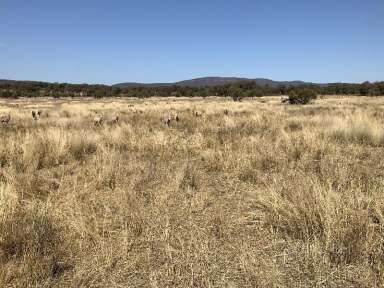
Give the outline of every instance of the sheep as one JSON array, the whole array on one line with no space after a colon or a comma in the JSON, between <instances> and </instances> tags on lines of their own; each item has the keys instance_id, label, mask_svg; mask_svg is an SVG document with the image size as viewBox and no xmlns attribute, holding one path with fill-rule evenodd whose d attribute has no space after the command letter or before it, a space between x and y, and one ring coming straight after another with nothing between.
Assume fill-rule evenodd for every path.
<instances>
[{"instance_id":1,"label":"sheep","mask_svg":"<svg viewBox=\"0 0 384 288\"><path fill-rule=\"evenodd\" d=\"M4 115L0 117L0 123L2 123L4 125L10 124L9 123L11 119L11 118L10 114L6 114L8 115Z\"/></svg>"},{"instance_id":2,"label":"sheep","mask_svg":"<svg viewBox=\"0 0 384 288\"><path fill-rule=\"evenodd\" d=\"M120 116L116 115L111 119L111 123L117 124L119 121L119 117Z\"/></svg>"},{"instance_id":3,"label":"sheep","mask_svg":"<svg viewBox=\"0 0 384 288\"><path fill-rule=\"evenodd\" d=\"M162 121L163 121L163 123L169 127L171 123L172 119L172 117L171 116L168 116L164 117Z\"/></svg>"},{"instance_id":4,"label":"sheep","mask_svg":"<svg viewBox=\"0 0 384 288\"><path fill-rule=\"evenodd\" d=\"M38 120L38 116L36 111L33 110L32 112L32 116L35 121Z\"/></svg>"},{"instance_id":5,"label":"sheep","mask_svg":"<svg viewBox=\"0 0 384 288\"><path fill-rule=\"evenodd\" d=\"M229 113L228 109L225 109L224 111L224 115L228 115Z\"/></svg>"},{"instance_id":6,"label":"sheep","mask_svg":"<svg viewBox=\"0 0 384 288\"><path fill-rule=\"evenodd\" d=\"M178 115L179 114L171 114L170 118L172 119L170 120L175 120L177 123L180 119Z\"/></svg>"},{"instance_id":7,"label":"sheep","mask_svg":"<svg viewBox=\"0 0 384 288\"><path fill-rule=\"evenodd\" d=\"M94 126L98 126L102 125L102 124L104 120L104 119L103 115L99 115L95 116L93 120Z\"/></svg>"},{"instance_id":8,"label":"sheep","mask_svg":"<svg viewBox=\"0 0 384 288\"><path fill-rule=\"evenodd\" d=\"M43 111L39 110L33 110L32 112L32 116L34 120L39 120L41 117L43 113Z\"/></svg>"},{"instance_id":9,"label":"sheep","mask_svg":"<svg viewBox=\"0 0 384 288\"><path fill-rule=\"evenodd\" d=\"M114 116L106 122L109 124L117 124L119 121L119 116L115 115L117 116Z\"/></svg>"},{"instance_id":10,"label":"sheep","mask_svg":"<svg viewBox=\"0 0 384 288\"><path fill-rule=\"evenodd\" d=\"M194 114L195 117L199 117L202 116L202 113L197 111L195 111Z\"/></svg>"}]
</instances>

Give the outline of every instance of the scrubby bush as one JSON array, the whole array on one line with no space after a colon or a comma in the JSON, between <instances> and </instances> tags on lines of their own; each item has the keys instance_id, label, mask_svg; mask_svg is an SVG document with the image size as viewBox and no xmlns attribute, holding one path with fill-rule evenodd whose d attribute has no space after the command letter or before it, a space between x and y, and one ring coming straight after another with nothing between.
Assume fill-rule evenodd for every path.
<instances>
[{"instance_id":1,"label":"scrubby bush","mask_svg":"<svg viewBox=\"0 0 384 288\"><path fill-rule=\"evenodd\" d=\"M317 97L317 95L315 91L311 89L304 89L302 90L296 91L292 91L289 95L289 103L292 104L307 104L312 100L316 99Z\"/></svg>"}]
</instances>

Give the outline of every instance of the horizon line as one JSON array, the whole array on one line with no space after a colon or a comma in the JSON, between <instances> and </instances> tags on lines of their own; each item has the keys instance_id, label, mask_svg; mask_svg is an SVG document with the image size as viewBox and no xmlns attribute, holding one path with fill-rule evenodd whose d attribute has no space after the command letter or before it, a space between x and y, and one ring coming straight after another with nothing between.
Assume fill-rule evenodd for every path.
<instances>
[{"instance_id":1,"label":"horizon line","mask_svg":"<svg viewBox=\"0 0 384 288\"><path fill-rule=\"evenodd\" d=\"M153 85L160 84L158 85L165 84L176 84L180 82L196 80L202 79L217 78L235 78L242 79L251 81L258 80L267 80L277 82L302 82L310 84L315 84L319 85L324 84L361 84L365 82L374 83L379 82L383 82L384 80L366 80L361 82L357 82L335 81L328 82L320 81L322 82L313 81L297 80L299 79L291 80L276 80L271 78L259 77L254 78L238 76L202 76L198 77L180 80L175 81L153 82L128 81L117 81L113 83L99 82L95 82L91 81L87 82L80 82L58 81L40 80L20 79L0 78L0 81L5 81L28 82L36 82L49 83L56 84L54 83L62 84L85 85L99 85L112 86L120 84L130 84Z\"/></svg>"}]
</instances>

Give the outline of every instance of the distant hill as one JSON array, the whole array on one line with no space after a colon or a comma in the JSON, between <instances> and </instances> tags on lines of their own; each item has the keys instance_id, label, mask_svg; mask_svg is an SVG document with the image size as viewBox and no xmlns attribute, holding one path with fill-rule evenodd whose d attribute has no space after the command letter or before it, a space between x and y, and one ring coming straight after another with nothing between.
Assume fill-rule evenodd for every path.
<instances>
[{"instance_id":1,"label":"distant hill","mask_svg":"<svg viewBox=\"0 0 384 288\"><path fill-rule=\"evenodd\" d=\"M125 82L123 83L119 83L111 86L114 87L122 88L135 87L154 87L171 86L176 84L174 83L145 83L129 82Z\"/></svg>"},{"instance_id":2,"label":"distant hill","mask_svg":"<svg viewBox=\"0 0 384 288\"><path fill-rule=\"evenodd\" d=\"M18 80L4 79L0 79L0 84L29 84L46 83L50 83L48 82L35 81L29 80Z\"/></svg>"},{"instance_id":3,"label":"distant hill","mask_svg":"<svg viewBox=\"0 0 384 288\"><path fill-rule=\"evenodd\" d=\"M188 80L180 81L175 83L175 85L183 86L196 87L213 86L217 86L235 83L240 82L250 81L251 80L246 78L230 77L202 77L204 78L199 78Z\"/></svg>"},{"instance_id":4,"label":"distant hill","mask_svg":"<svg viewBox=\"0 0 384 288\"><path fill-rule=\"evenodd\" d=\"M128 87L143 87L166 86L171 86L175 85L177 86L200 87L204 87L217 86L236 83L241 82L254 82L258 85L263 86L268 85L272 87L276 87L284 85L287 86L299 86L303 85L312 84L307 82L299 81L276 81L268 79L261 78L249 79L251 78L228 77L203 77L199 78L171 83L133 83L135 82L119 83L112 86L117 87L123 88Z\"/></svg>"},{"instance_id":5,"label":"distant hill","mask_svg":"<svg viewBox=\"0 0 384 288\"><path fill-rule=\"evenodd\" d=\"M0 84L5 84L12 83L17 82L13 80L1 79L0 79Z\"/></svg>"}]
</instances>

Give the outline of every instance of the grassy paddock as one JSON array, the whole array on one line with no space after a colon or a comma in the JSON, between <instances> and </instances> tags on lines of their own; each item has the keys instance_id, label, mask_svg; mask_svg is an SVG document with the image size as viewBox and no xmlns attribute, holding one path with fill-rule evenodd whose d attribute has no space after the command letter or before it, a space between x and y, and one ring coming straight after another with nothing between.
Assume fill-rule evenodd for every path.
<instances>
[{"instance_id":1,"label":"grassy paddock","mask_svg":"<svg viewBox=\"0 0 384 288\"><path fill-rule=\"evenodd\" d=\"M382 287L384 283L384 102L383 98L334 97L323 98L308 106L281 105L278 97L262 98L235 103L227 99L210 98L184 99L109 99L105 100L75 99L69 101L52 99L0 101L0 115L10 113L12 118L10 124L0 126L0 287ZM92 118L97 112L106 116L118 114L121 120L117 125L106 124L94 128ZM167 127L160 120L166 115L177 113L181 120ZM30 115L33 109L43 110L42 118L35 122ZM194 110L202 113L201 117L194 117Z\"/></svg>"}]
</instances>

